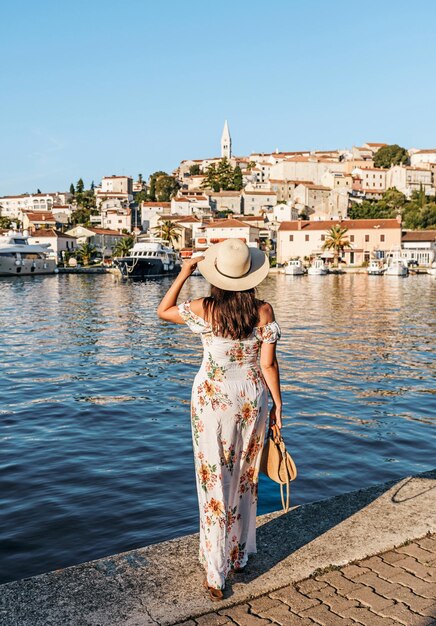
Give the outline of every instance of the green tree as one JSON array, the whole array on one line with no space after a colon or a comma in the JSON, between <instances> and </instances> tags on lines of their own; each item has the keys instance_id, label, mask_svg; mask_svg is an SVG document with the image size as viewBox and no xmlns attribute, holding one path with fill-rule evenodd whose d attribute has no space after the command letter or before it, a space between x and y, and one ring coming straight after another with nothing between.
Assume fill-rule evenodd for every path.
<instances>
[{"instance_id":1,"label":"green tree","mask_svg":"<svg viewBox=\"0 0 436 626\"><path fill-rule=\"evenodd\" d=\"M389 168L393 165L406 164L409 159L408 153L406 149L396 144L381 147L374 156L374 166L381 168Z\"/></svg>"},{"instance_id":2,"label":"green tree","mask_svg":"<svg viewBox=\"0 0 436 626\"><path fill-rule=\"evenodd\" d=\"M69 190L71 195L74 196L75 194L75 187L73 183L72 182L70 186L70 190Z\"/></svg>"},{"instance_id":3,"label":"green tree","mask_svg":"<svg viewBox=\"0 0 436 626\"><path fill-rule=\"evenodd\" d=\"M139 206L144 202L148 200L148 194L146 190L142 190L135 194L135 201L138 206Z\"/></svg>"},{"instance_id":4,"label":"green tree","mask_svg":"<svg viewBox=\"0 0 436 626\"><path fill-rule=\"evenodd\" d=\"M77 255L83 264L84 265L89 265L90 261L95 253L96 252L96 248L94 244L87 242L81 245L77 251Z\"/></svg>"},{"instance_id":5,"label":"green tree","mask_svg":"<svg viewBox=\"0 0 436 626\"><path fill-rule=\"evenodd\" d=\"M189 173L191 176L198 175L201 173L200 166L199 164L192 164L189 169Z\"/></svg>"},{"instance_id":6,"label":"green tree","mask_svg":"<svg viewBox=\"0 0 436 626\"><path fill-rule=\"evenodd\" d=\"M76 188L76 192L79 194L83 193L84 189L84 183L82 178L81 178L77 181Z\"/></svg>"},{"instance_id":7,"label":"green tree","mask_svg":"<svg viewBox=\"0 0 436 626\"><path fill-rule=\"evenodd\" d=\"M322 247L325 250L333 250L334 255L334 259L333 266L336 267L338 266L338 262L339 254L342 254L345 248L352 248L349 239L345 236L349 229L343 228L338 224L331 227L327 233L326 239Z\"/></svg>"},{"instance_id":8,"label":"green tree","mask_svg":"<svg viewBox=\"0 0 436 626\"><path fill-rule=\"evenodd\" d=\"M134 244L134 239L132 236L128 236L121 239L117 242L114 248L113 252L114 256L123 257L129 255L130 251Z\"/></svg>"},{"instance_id":9,"label":"green tree","mask_svg":"<svg viewBox=\"0 0 436 626\"><path fill-rule=\"evenodd\" d=\"M214 162L207 167L204 180L202 181L201 188L206 189L211 189L215 192L220 192L220 181L219 183L217 168Z\"/></svg>"},{"instance_id":10,"label":"green tree","mask_svg":"<svg viewBox=\"0 0 436 626\"><path fill-rule=\"evenodd\" d=\"M167 175L163 175L165 176L161 176L156 180L155 193L156 200L162 202L169 202L171 198L175 196L179 188L179 184L175 177Z\"/></svg>"},{"instance_id":11,"label":"green tree","mask_svg":"<svg viewBox=\"0 0 436 626\"><path fill-rule=\"evenodd\" d=\"M167 172L161 171L157 171L150 175L149 182L149 191L148 195L150 200L152 201L156 201L156 183L158 179L162 176L168 176Z\"/></svg>"},{"instance_id":12,"label":"green tree","mask_svg":"<svg viewBox=\"0 0 436 626\"><path fill-rule=\"evenodd\" d=\"M92 180L90 187L90 191L94 192L95 187L94 180Z\"/></svg>"},{"instance_id":13,"label":"green tree","mask_svg":"<svg viewBox=\"0 0 436 626\"><path fill-rule=\"evenodd\" d=\"M243 178L241 169L238 164L234 169L233 180L233 185L234 189L240 191L243 187Z\"/></svg>"},{"instance_id":14,"label":"green tree","mask_svg":"<svg viewBox=\"0 0 436 626\"><path fill-rule=\"evenodd\" d=\"M161 221L159 225L153 229L158 235L158 236L167 241L174 247L174 243L180 239L181 233L180 227L172 221L170 220Z\"/></svg>"}]
</instances>

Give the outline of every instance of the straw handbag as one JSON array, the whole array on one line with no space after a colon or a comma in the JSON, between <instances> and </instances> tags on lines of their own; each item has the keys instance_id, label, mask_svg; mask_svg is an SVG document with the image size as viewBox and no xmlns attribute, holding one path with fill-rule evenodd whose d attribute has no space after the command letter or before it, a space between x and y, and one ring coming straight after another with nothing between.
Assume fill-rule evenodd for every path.
<instances>
[{"instance_id":1,"label":"straw handbag","mask_svg":"<svg viewBox=\"0 0 436 626\"><path fill-rule=\"evenodd\" d=\"M286 513L289 509L290 491L290 482L296 478L297 474L296 466L291 456L287 451L279 428L275 424L269 428L267 438L265 442L261 457L260 470L271 479L280 484L281 497L283 508ZM286 500L284 496L284 486L286 486Z\"/></svg>"}]
</instances>

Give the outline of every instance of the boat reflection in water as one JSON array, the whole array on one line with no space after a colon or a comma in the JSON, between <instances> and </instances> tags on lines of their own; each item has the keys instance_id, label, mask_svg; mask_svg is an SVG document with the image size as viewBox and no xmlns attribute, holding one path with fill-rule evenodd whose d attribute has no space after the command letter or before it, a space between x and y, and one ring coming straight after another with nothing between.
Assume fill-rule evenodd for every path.
<instances>
[{"instance_id":1,"label":"boat reflection in water","mask_svg":"<svg viewBox=\"0 0 436 626\"><path fill-rule=\"evenodd\" d=\"M114 264L120 270L122 277L127 278L140 279L158 277L176 274L180 271L180 261L178 256L168 242L158 237L146 236L138 240L130 250L127 256L114 258Z\"/></svg>"},{"instance_id":2,"label":"boat reflection in water","mask_svg":"<svg viewBox=\"0 0 436 626\"><path fill-rule=\"evenodd\" d=\"M56 261L54 257L54 251L50 248L50 244L30 244L28 240L29 236L28 231L19 232L11 229L9 232L0 236L0 276L48 274L56 272Z\"/></svg>"}]
</instances>

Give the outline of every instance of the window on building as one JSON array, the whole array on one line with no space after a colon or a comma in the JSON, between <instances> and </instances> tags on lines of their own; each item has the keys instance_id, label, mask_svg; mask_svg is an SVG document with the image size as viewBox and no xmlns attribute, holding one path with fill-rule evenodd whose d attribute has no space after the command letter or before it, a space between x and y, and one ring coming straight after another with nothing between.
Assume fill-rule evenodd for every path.
<instances>
[{"instance_id":1,"label":"window on building","mask_svg":"<svg viewBox=\"0 0 436 626\"><path fill-rule=\"evenodd\" d=\"M292 242L294 240L294 236L292 235L293 234L289 235L289 241Z\"/></svg>"},{"instance_id":2,"label":"window on building","mask_svg":"<svg viewBox=\"0 0 436 626\"><path fill-rule=\"evenodd\" d=\"M386 235L382 234L380 236L380 241L383 242L385 241L385 236Z\"/></svg>"},{"instance_id":3,"label":"window on building","mask_svg":"<svg viewBox=\"0 0 436 626\"><path fill-rule=\"evenodd\" d=\"M354 235L350 235L350 242L354 242Z\"/></svg>"},{"instance_id":4,"label":"window on building","mask_svg":"<svg viewBox=\"0 0 436 626\"><path fill-rule=\"evenodd\" d=\"M369 236L367 233L365 236L365 242L369 242Z\"/></svg>"},{"instance_id":5,"label":"window on building","mask_svg":"<svg viewBox=\"0 0 436 626\"><path fill-rule=\"evenodd\" d=\"M325 236L323 233L321 236L321 241L325 241Z\"/></svg>"},{"instance_id":6,"label":"window on building","mask_svg":"<svg viewBox=\"0 0 436 626\"><path fill-rule=\"evenodd\" d=\"M307 233L305 236L305 241L309 241L309 236Z\"/></svg>"}]
</instances>

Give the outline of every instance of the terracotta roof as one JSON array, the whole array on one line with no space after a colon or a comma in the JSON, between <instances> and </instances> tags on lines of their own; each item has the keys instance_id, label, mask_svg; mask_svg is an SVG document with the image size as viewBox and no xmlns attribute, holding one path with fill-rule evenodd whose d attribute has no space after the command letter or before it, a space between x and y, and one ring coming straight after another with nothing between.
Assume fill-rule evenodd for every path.
<instances>
[{"instance_id":1,"label":"terracotta roof","mask_svg":"<svg viewBox=\"0 0 436 626\"><path fill-rule=\"evenodd\" d=\"M112 175L110 176L106 176L102 178L102 180L115 179L122 179L126 178L130 179L133 177L129 176L124 176Z\"/></svg>"},{"instance_id":2,"label":"terracotta roof","mask_svg":"<svg viewBox=\"0 0 436 626\"><path fill-rule=\"evenodd\" d=\"M361 167L358 169L360 169L363 171L373 171L382 172L386 173L388 171L382 168L366 167Z\"/></svg>"},{"instance_id":3,"label":"terracotta roof","mask_svg":"<svg viewBox=\"0 0 436 626\"><path fill-rule=\"evenodd\" d=\"M305 187L306 185L308 189L326 191L331 191L331 188L325 186L313 184L305 184Z\"/></svg>"},{"instance_id":4,"label":"terracotta roof","mask_svg":"<svg viewBox=\"0 0 436 626\"><path fill-rule=\"evenodd\" d=\"M385 143L367 142L366 142L366 145L371 146L375 146L382 147L388 145Z\"/></svg>"},{"instance_id":5,"label":"terracotta roof","mask_svg":"<svg viewBox=\"0 0 436 626\"><path fill-rule=\"evenodd\" d=\"M405 169L415 171L420 171L428 173L431 171L425 168L422 168L410 166L406 166Z\"/></svg>"},{"instance_id":6,"label":"terracotta roof","mask_svg":"<svg viewBox=\"0 0 436 626\"><path fill-rule=\"evenodd\" d=\"M235 228L248 227L252 227L252 226L240 220L232 218L227 219L219 220L206 224L206 228Z\"/></svg>"},{"instance_id":7,"label":"terracotta roof","mask_svg":"<svg viewBox=\"0 0 436 626\"><path fill-rule=\"evenodd\" d=\"M199 223L202 221L197 218L198 217L192 216L185 216L187 217L182 217L177 220L181 223L183 222L188 223Z\"/></svg>"},{"instance_id":8,"label":"terracotta roof","mask_svg":"<svg viewBox=\"0 0 436 626\"><path fill-rule=\"evenodd\" d=\"M108 235L117 236L121 236L123 237L127 235L117 232L119 231L109 229L99 228L87 227L83 227L95 233L96 234Z\"/></svg>"},{"instance_id":9,"label":"terracotta roof","mask_svg":"<svg viewBox=\"0 0 436 626\"><path fill-rule=\"evenodd\" d=\"M402 241L410 242L417 241L424 241L428 242L429 241L436 242L436 230L420 230L414 231L403 232L402 237Z\"/></svg>"},{"instance_id":10,"label":"terracotta roof","mask_svg":"<svg viewBox=\"0 0 436 626\"><path fill-rule=\"evenodd\" d=\"M78 237L64 233L53 228L47 229L40 229L36 230L31 233L31 237L53 237L62 238L75 239Z\"/></svg>"},{"instance_id":11,"label":"terracotta roof","mask_svg":"<svg viewBox=\"0 0 436 626\"><path fill-rule=\"evenodd\" d=\"M436 153L436 149L423 149L413 153L416 154L431 154Z\"/></svg>"},{"instance_id":12,"label":"terracotta roof","mask_svg":"<svg viewBox=\"0 0 436 626\"><path fill-rule=\"evenodd\" d=\"M350 220L341 220L343 221L335 220L305 221L301 219L301 230L327 230L333 226L339 225L350 230L375 228L379 229L394 228L401 228L400 222L396 219L372 219ZM281 222L279 230L288 231L298 231L299 220Z\"/></svg>"},{"instance_id":13,"label":"terracotta roof","mask_svg":"<svg viewBox=\"0 0 436 626\"><path fill-rule=\"evenodd\" d=\"M46 211L44 212L27 212L26 215L30 221L36 222L34 221L41 222L45 221L48 222L56 222L56 218L54 216L51 212Z\"/></svg>"},{"instance_id":14,"label":"terracotta roof","mask_svg":"<svg viewBox=\"0 0 436 626\"><path fill-rule=\"evenodd\" d=\"M157 207L170 208L171 206L171 202L142 202L142 206L145 207Z\"/></svg>"}]
</instances>

